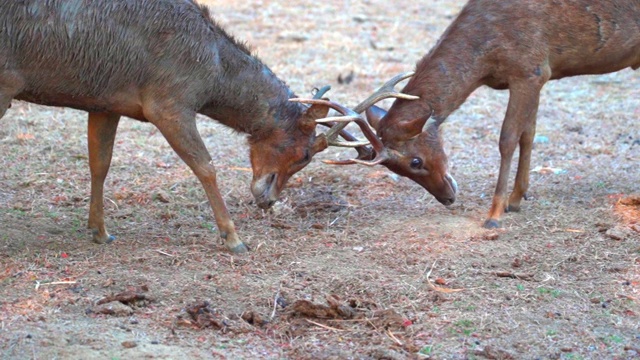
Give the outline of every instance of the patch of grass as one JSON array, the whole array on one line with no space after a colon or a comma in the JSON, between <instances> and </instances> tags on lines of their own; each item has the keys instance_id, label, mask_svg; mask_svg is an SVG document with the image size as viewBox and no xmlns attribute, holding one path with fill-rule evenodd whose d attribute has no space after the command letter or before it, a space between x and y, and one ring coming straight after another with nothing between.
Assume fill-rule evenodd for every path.
<instances>
[{"instance_id":1,"label":"patch of grass","mask_svg":"<svg viewBox=\"0 0 640 360\"><path fill-rule=\"evenodd\" d=\"M462 320L456 321L453 328L451 328L452 333L456 334L461 333L465 335L466 336L470 336L476 329L476 328L471 320L464 319Z\"/></svg>"},{"instance_id":2,"label":"patch of grass","mask_svg":"<svg viewBox=\"0 0 640 360\"><path fill-rule=\"evenodd\" d=\"M525 290L525 286L521 284L517 284L516 287L518 291L523 291Z\"/></svg>"},{"instance_id":3,"label":"patch of grass","mask_svg":"<svg viewBox=\"0 0 640 360\"><path fill-rule=\"evenodd\" d=\"M431 355L434 349L434 345L426 345L422 347L418 353L418 354L425 355Z\"/></svg>"},{"instance_id":4,"label":"patch of grass","mask_svg":"<svg viewBox=\"0 0 640 360\"><path fill-rule=\"evenodd\" d=\"M217 228L218 227L214 224L209 222L204 222L200 224L201 227L208 230L212 232L215 232Z\"/></svg>"},{"instance_id":5,"label":"patch of grass","mask_svg":"<svg viewBox=\"0 0 640 360\"><path fill-rule=\"evenodd\" d=\"M568 354L563 354L561 358L563 359L570 360L581 360L585 358L582 355L574 353L566 353Z\"/></svg>"},{"instance_id":6,"label":"patch of grass","mask_svg":"<svg viewBox=\"0 0 640 360\"><path fill-rule=\"evenodd\" d=\"M559 297L560 296L562 292L560 290L556 289L551 289L543 287L538 287L537 290L538 294L543 295L550 295L555 298Z\"/></svg>"},{"instance_id":7,"label":"patch of grass","mask_svg":"<svg viewBox=\"0 0 640 360\"><path fill-rule=\"evenodd\" d=\"M552 329L549 329L548 331L547 329L546 336L553 336L557 335L557 331Z\"/></svg>"},{"instance_id":8,"label":"patch of grass","mask_svg":"<svg viewBox=\"0 0 640 360\"><path fill-rule=\"evenodd\" d=\"M621 344L624 342L624 338L618 335L612 335L608 337L608 338L611 342L617 344Z\"/></svg>"}]
</instances>

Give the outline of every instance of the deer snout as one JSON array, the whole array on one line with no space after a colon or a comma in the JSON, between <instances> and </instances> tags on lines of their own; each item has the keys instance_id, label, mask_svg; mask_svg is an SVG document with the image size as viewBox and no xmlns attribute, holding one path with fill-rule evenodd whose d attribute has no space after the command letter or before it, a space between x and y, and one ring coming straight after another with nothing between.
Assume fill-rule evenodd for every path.
<instances>
[{"instance_id":1,"label":"deer snout","mask_svg":"<svg viewBox=\"0 0 640 360\"><path fill-rule=\"evenodd\" d=\"M437 196L436 199L441 203L446 206L453 204L455 202L456 196L458 190L458 186L456 181L453 177L448 174L444 175L444 182L445 188L443 189L444 195L442 196Z\"/></svg>"},{"instance_id":2,"label":"deer snout","mask_svg":"<svg viewBox=\"0 0 640 360\"><path fill-rule=\"evenodd\" d=\"M278 198L277 179L278 177L276 173L273 173L265 175L253 180L251 187L251 191L255 199L258 206L263 209L267 209L274 205Z\"/></svg>"}]
</instances>

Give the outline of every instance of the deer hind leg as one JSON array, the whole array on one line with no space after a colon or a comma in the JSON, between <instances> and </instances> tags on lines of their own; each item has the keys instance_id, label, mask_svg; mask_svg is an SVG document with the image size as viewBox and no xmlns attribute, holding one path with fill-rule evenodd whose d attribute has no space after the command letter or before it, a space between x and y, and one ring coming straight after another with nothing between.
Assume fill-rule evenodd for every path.
<instances>
[{"instance_id":1,"label":"deer hind leg","mask_svg":"<svg viewBox=\"0 0 640 360\"><path fill-rule=\"evenodd\" d=\"M149 120L154 123L175 151L192 170L203 186L213 211L214 215L221 237L224 241L227 248L234 253L242 253L249 250L240 240L237 234L233 223L217 185L216 172L210 156L197 130L195 119L195 112L187 115L176 115L172 116L160 115L159 117L149 116Z\"/></svg>"},{"instance_id":2,"label":"deer hind leg","mask_svg":"<svg viewBox=\"0 0 640 360\"><path fill-rule=\"evenodd\" d=\"M520 153L517 171L513 190L510 196L506 210L509 212L516 212L520 211L520 204L522 199L527 197L525 196L529 186L529 178L531 155L536 126L536 114L534 114L532 120L531 120L521 136L519 144L520 149Z\"/></svg>"},{"instance_id":3,"label":"deer hind leg","mask_svg":"<svg viewBox=\"0 0 640 360\"><path fill-rule=\"evenodd\" d=\"M516 146L521 145L521 153L514 192L511 199L518 198L517 202L513 201L514 206L518 204L528 185L528 174L532 142L535 131L535 121L539 100L540 90L544 82L539 83L528 81L510 86L510 98L504 122L501 131L499 146L501 157L499 175L494 196L488 217L484 223L484 228L499 228L502 215L512 202L507 200L507 191L511 162Z\"/></svg>"},{"instance_id":4,"label":"deer hind leg","mask_svg":"<svg viewBox=\"0 0 640 360\"><path fill-rule=\"evenodd\" d=\"M104 220L104 202L103 197L105 180L110 167L117 127L119 122L120 116L116 114L102 113L89 113L88 130L88 140L89 162L91 177L91 195L88 228L92 231L93 241L100 244L109 243L116 239L106 231Z\"/></svg>"}]
</instances>

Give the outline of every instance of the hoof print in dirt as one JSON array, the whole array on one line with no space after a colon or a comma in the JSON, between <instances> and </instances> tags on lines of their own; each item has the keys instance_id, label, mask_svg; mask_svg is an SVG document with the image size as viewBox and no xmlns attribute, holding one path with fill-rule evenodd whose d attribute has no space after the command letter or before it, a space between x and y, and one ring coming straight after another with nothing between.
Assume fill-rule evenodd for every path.
<instances>
[{"instance_id":1,"label":"hoof print in dirt","mask_svg":"<svg viewBox=\"0 0 640 360\"><path fill-rule=\"evenodd\" d=\"M185 308L186 313L189 315L190 319L180 318L178 320L178 325L194 326L200 329L207 328L213 328L217 330L223 329L227 326L226 322L218 312L209 308L210 304L206 301L201 301L190 305Z\"/></svg>"}]
</instances>

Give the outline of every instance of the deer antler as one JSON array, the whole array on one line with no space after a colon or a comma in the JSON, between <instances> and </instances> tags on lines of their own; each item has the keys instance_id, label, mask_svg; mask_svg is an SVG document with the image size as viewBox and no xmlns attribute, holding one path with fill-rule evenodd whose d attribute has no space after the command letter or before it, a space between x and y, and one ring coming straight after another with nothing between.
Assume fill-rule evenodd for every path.
<instances>
[{"instance_id":1,"label":"deer antler","mask_svg":"<svg viewBox=\"0 0 640 360\"><path fill-rule=\"evenodd\" d=\"M337 122L337 124L328 131L332 131L341 125L354 121L360 127L364 135L370 141L364 144L371 144L376 152L376 157L371 161L367 161L358 159L354 159L346 161L328 161L329 164L342 165L357 163L371 166L379 164L388 159L388 154L381 141L363 118L358 114L352 110L334 102L320 99L308 99L294 98L289 101L311 104L318 104L328 106L343 114L343 116L328 117L316 120L317 123L330 123ZM359 142L345 142L343 146L358 146ZM336 145L335 139L329 144Z\"/></svg>"},{"instance_id":2,"label":"deer antler","mask_svg":"<svg viewBox=\"0 0 640 360\"><path fill-rule=\"evenodd\" d=\"M406 72L397 75L388 81L381 87L371 95L355 107L353 111L357 114L364 112L367 108L384 99L393 97L402 99L411 100L419 99L419 97L402 93L395 90L395 85L404 80L414 75L414 72ZM330 144L336 138L338 133L348 125L348 121L337 125L331 129L326 133L327 139Z\"/></svg>"},{"instance_id":3,"label":"deer antler","mask_svg":"<svg viewBox=\"0 0 640 360\"><path fill-rule=\"evenodd\" d=\"M326 163L337 165L362 164L371 166L379 164L390 158L388 152L377 135L363 118L359 114L363 112L368 108L381 100L392 97L409 100L415 100L420 98L416 96L402 93L395 90L394 87L401 81L413 76L414 72L406 72L397 75L388 81L381 87L352 110L331 101L323 100L316 94L313 99L304 99L298 98L290 99L290 101L312 104L322 104L330 107L336 110L345 116L330 117L316 120L317 123L324 124L330 124L337 123L330 128L325 134L327 141L329 145L345 147L355 147L359 149L370 143L378 155L371 161L364 161L360 159L354 159L342 161L323 161ZM344 128L352 121L358 125L369 142L352 141L344 142L337 140L338 135L344 133ZM346 140L348 138L343 135Z\"/></svg>"},{"instance_id":4,"label":"deer antler","mask_svg":"<svg viewBox=\"0 0 640 360\"><path fill-rule=\"evenodd\" d=\"M367 141L360 141L354 136L342 128L341 130L337 132L340 136L346 140L346 142L338 141L337 136L330 140L332 141L327 141L329 145L341 147L354 147L358 154L357 159L364 160L369 160L373 158L373 150L368 145L371 144ZM331 86L327 85L319 89L315 88L313 92L313 99L323 99L323 97L331 88ZM332 122L320 122L320 124L329 128L333 128L337 124ZM337 165L339 162L335 162ZM326 139L326 135L324 135Z\"/></svg>"}]
</instances>

